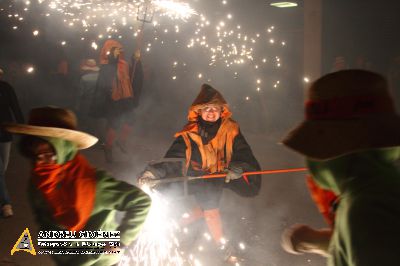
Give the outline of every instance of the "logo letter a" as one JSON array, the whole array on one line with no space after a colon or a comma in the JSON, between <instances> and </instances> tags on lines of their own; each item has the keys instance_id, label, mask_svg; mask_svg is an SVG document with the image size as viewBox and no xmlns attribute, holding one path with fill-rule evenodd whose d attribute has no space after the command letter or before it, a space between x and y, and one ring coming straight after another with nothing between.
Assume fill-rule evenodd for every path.
<instances>
[{"instance_id":1,"label":"logo letter a","mask_svg":"<svg viewBox=\"0 0 400 266\"><path fill-rule=\"evenodd\" d=\"M28 228L26 228L17 241L11 251L11 255L18 251L25 251L31 253L32 255L36 255L36 252L34 247L32 243L32 239L30 234Z\"/></svg>"}]
</instances>

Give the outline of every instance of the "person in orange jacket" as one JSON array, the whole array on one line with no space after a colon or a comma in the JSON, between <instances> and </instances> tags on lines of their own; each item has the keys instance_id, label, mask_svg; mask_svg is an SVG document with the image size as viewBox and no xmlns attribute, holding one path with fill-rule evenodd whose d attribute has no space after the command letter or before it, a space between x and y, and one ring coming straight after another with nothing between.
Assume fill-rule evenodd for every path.
<instances>
[{"instance_id":1,"label":"person in orange jacket","mask_svg":"<svg viewBox=\"0 0 400 266\"><path fill-rule=\"evenodd\" d=\"M185 171L188 176L200 176L217 173L227 173L225 180L221 179L209 179L190 181L188 191L194 195L199 206L193 210L190 216L182 222L189 223L199 218L204 218L214 242L220 247L223 233L219 204L224 186L231 189L241 196L252 197L258 194L261 184L261 176L257 175L245 177L241 174L250 171L256 171L260 170L259 164L254 156L250 147L241 132L238 123L231 118L232 114L227 103L219 91L207 84L203 84L200 93L189 108L188 122L183 129L175 134L175 140L166 153L165 158L183 158L185 163ZM156 167L149 165L138 181L144 183L150 179L165 178L168 171L164 165ZM177 176L183 175L177 172Z\"/></svg>"}]
</instances>

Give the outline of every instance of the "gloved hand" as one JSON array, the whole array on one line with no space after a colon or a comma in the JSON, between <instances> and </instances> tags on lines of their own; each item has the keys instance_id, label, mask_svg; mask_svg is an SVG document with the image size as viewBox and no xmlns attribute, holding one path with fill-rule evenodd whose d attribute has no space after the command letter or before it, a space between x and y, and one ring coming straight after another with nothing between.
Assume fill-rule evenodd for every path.
<instances>
[{"instance_id":1,"label":"gloved hand","mask_svg":"<svg viewBox=\"0 0 400 266\"><path fill-rule=\"evenodd\" d=\"M329 254L328 250L330 239L333 231L329 228L324 229L316 230L306 225L301 224L297 224L285 230L282 235L282 240L281 244L283 249L288 252L294 254L312 253L321 255L328 258Z\"/></svg>"},{"instance_id":2,"label":"gloved hand","mask_svg":"<svg viewBox=\"0 0 400 266\"><path fill-rule=\"evenodd\" d=\"M235 180L240 178L242 177L243 169L241 167L237 166L231 164L227 170L226 169L227 174L225 178L225 183L229 183L231 180Z\"/></svg>"},{"instance_id":3,"label":"gloved hand","mask_svg":"<svg viewBox=\"0 0 400 266\"><path fill-rule=\"evenodd\" d=\"M156 183L153 181L158 178L151 172L152 171L146 170L138 177L137 181L139 186L143 186L146 185L150 187L153 187Z\"/></svg>"}]
</instances>

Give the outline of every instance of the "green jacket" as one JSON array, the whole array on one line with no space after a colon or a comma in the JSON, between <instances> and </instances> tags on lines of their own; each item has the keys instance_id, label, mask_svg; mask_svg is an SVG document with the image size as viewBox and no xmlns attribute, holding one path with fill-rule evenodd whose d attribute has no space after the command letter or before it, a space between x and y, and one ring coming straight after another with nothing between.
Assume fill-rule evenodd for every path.
<instances>
[{"instance_id":1,"label":"green jacket","mask_svg":"<svg viewBox=\"0 0 400 266\"><path fill-rule=\"evenodd\" d=\"M145 220L151 204L151 201L148 195L138 188L125 182L117 180L109 176L104 172L98 171L96 174L97 178L96 187L96 196L93 210L84 230L96 231L100 229L104 231L119 230L122 244L127 245L133 242ZM40 191L36 190L32 183L30 189L31 203L39 225L39 230L66 230L55 223ZM109 266L118 262L119 257L110 255L91 255L52 255L58 265L66 265L87 266L91 265L102 266L100 265ZM116 217L117 211L126 212L120 223L116 223Z\"/></svg>"},{"instance_id":2,"label":"green jacket","mask_svg":"<svg viewBox=\"0 0 400 266\"><path fill-rule=\"evenodd\" d=\"M100 230L105 231L120 231L120 240L123 245L129 245L134 241L144 223L150 209L151 201L150 197L140 189L128 183L113 178L103 171L96 171L96 189L94 207L87 223L83 230L92 231L96 231ZM50 210L41 193L32 182L29 186L30 201L39 226L39 230L51 230L66 231L53 220ZM119 262L120 256L112 255L84 254L86 255L52 255L57 264L61 266L110 266ZM42 137L54 147L57 155L57 163L62 164L74 158L78 152L75 144L61 139ZM117 210L125 213L122 219L118 224L116 221Z\"/></svg>"},{"instance_id":3,"label":"green jacket","mask_svg":"<svg viewBox=\"0 0 400 266\"><path fill-rule=\"evenodd\" d=\"M400 264L400 174L394 162L400 157L400 148L386 148L373 150L351 154L327 161L308 161L309 168L316 182L324 188L332 190L341 198L336 214L334 229L330 244L330 256L328 260L328 266L396 266Z\"/></svg>"}]
</instances>

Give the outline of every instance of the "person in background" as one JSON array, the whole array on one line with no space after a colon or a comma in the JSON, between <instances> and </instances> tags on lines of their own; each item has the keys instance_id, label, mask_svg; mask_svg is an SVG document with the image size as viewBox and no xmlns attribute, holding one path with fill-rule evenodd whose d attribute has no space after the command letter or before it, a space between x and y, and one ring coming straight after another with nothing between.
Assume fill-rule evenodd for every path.
<instances>
[{"instance_id":1,"label":"person in background","mask_svg":"<svg viewBox=\"0 0 400 266\"><path fill-rule=\"evenodd\" d=\"M84 126L87 132L92 133L96 132L98 136L99 134L95 130L95 125L94 120L90 118L89 114L89 110L92 98L93 98L99 73L99 68L97 65L96 60L92 59L86 59L83 63L80 68L82 75L79 82L79 87L77 96L76 101L76 106L75 106L80 124Z\"/></svg>"},{"instance_id":2,"label":"person in background","mask_svg":"<svg viewBox=\"0 0 400 266\"><path fill-rule=\"evenodd\" d=\"M181 224L189 224L201 218L205 219L209 232L217 247L224 252L232 252L228 249L223 250L224 246L222 239L224 235L219 207L220 198L224 187L230 188L241 196L252 197L258 194L261 184L261 176L257 175L251 176L242 176L244 172L261 170L259 164L254 156L250 147L241 132L238 124L231 118L232 114L227 103L219 91L207 84L203 84L199 94L189 108L188 122L183 129L175 134L175 140L163 158L170 159L184 159L185 165L185 173L189 176L202 176L217 173L227 173L225 180L221 179L202 179L189 182L189 192L195 196L198 206L193 209L187 219L182 219ZM156 178L166 178L165 173L170 172L166 163L156 165L149 165L139 178L139 184L144 184ZM233 256L227 253L224 259L235 263ZM174 176L180 176L183 174L178 172Z\"/></svg>"},{"instance_id":3,"label":"person in background","mask_svg":"<svg viewBox=\"0 0 400 266\"><path fill-rule=\"evenodd\" d=\"M306 119L288 134L283 141L286 146L305 156L307 166L316 184L323 189L333 192L339 199L333 222L333 227L317 230L304 225L298 225L283 236L283 247L291 253L317 253L328 256L328 266L373 266L377 265L394 266L399 264L400 256L398 241L400 234L398 223L400 216L400 173L395 163L400 157L400 116L395 112L394 104L389 92L387 82L381 75L365 70L343 70L326 75L315 81L309 88L305 109Z\"/></svg>"},{"instance_id":4,"label":"person in background","mask_svg":"<svg viewBox=\"0 0 400 266\"><path fill-rule=\"evenodd\" d=\"M11 147L12 139L12 135L0 127L0 205L3 217L11 217L13 213L11 201L7 188L5 179L5 175L8 165ZM17 97L13 88L10 84L0 79L0 124L12 122L16 122L23 123L24 121L23 116Z\"/></svg>"},{"instance_id":5,"label":"person in background","mask_svg":"<svg viewBox=\"0 0 400 266\"><path fill-rule=\"evenodd\" d=\"M141 57L141 53L138 48L134 53L130 66L130 74L132 85L134 92L133 106L133 110L127 113L124 118L124 122L121 127L118 141L116 143L122 152L127 153L126 146L127 148L127 140L129 136L132 132L135 124L135 110L139 105L140 98L141 98L144 80L144 74L142 62Z\"/></svg>"},{"instance_id":6,"label":"person in background","mask_svg":"<svg viewBox=\"0 0 400 266\"><path fill-rule=\"evenodd\" d=\"M140 57L133 57L133 64L129 64L124 57L124 51L122 45L116 40L109 39L104 44L101 50L100 57L100 68L99 75L93 100L91 106L91 115L97 118L105 118L107 121L104 148L105 158L107 162L112 163L114 159L112 151L115 139L123 152L125 152L123 144L131 131L131 127L126 122L131 119L132 110L135 106L138 99L136 94L135 81L140 78L136 71L141 69ZM140 84L138 89L142 89Z\"/></svg>"},{"instance_id":7,"label":"person in background","mask_svg":"<svg viewBox=\"0 0 400 266\"><path fill-rule=\"evenodd\" d=\"M29 182L30 203L39 225L39 230L99 231L120 231L120 248L114 248L107 246L106 250L119 251L133 242L140 230L150 209L151 201L149 196L137 187L115 179L108 174L93 167L79 151L93 145L97 142L97 138L85 133L76 130L77 126L76 118L73 112L66 109L51 107L39 107L31 110L28 124L8 124L4 126L7 131L23 135L19 146L20 152L32 161L32 176ZM53 258L58 265L72 265L81 266L86 265L109 266L119 262L121 256L108 254L60 255L53 254ZM117 211L125 213L121 222L117 223L115 219Z\"/></svg>"}]
</instances>

